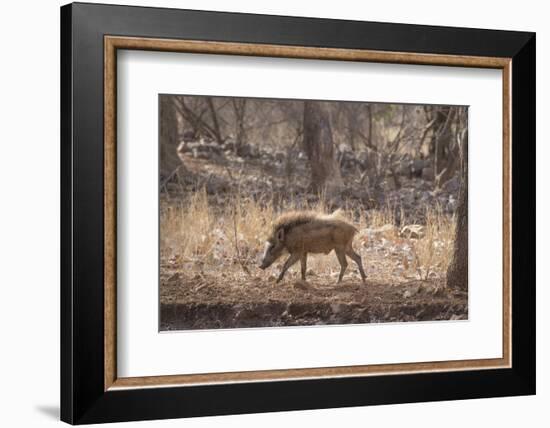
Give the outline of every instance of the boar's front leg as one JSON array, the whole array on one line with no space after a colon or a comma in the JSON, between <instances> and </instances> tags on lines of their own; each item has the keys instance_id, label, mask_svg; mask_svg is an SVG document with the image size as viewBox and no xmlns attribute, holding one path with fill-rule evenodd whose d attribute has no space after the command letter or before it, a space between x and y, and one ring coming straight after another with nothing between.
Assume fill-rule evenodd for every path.
<instances>
[{"instance_id":1,"label":"boar's front leg","mask_svg":"<svg viewBox=\"0 0 550 428\"><path fill-rule=\"evenodd\" d=\"M300 259L300 254L296 253L292 253L289 257L284 264L279 276L276 282L280 282L283 278L287 270Z\"/></svg>"}]
</instances>

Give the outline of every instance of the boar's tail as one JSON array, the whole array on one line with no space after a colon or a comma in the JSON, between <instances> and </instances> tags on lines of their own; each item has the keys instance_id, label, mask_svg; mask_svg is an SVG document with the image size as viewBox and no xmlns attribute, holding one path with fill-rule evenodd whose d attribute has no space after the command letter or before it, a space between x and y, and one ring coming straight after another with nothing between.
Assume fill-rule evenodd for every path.
<instances>
[{"instance_id":1,"label":"boar's tail","mask_svg":"<svg viewBox=\"0 0 550 428\"><path fill-rule=\"evenodd\" d=\"M327 216L328 219L336 221L340 224L345 226L345 227L350 229L350 232L352 232L352 236L356 234L358 230L355 226L351 224L347 218L343 209L339 208L338 209L334 211L334 212Z\"/></svg>"}]
</instances>

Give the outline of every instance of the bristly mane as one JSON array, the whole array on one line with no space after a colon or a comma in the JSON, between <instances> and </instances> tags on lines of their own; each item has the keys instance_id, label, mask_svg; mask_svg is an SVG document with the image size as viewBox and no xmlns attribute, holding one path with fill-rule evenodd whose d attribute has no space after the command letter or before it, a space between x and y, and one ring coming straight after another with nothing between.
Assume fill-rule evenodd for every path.
<instances>
[{"instance_id":1,"label":"bristly mane","mask_svg":"<svg viewBox=\"0 0 550 428\"><path fill-rule=\"evenodd\" d=\"M319 213L312 211L290 211L279 216L274 222L272 226L272 233L274 233L282 227L286 231L296 226L308 223L315 219L319 217Z\"/></svg>"},{"instance_id":2,"label":"bristly mane","mask_svg":"<svg viewBox=\"0 0 550 428\"><path fill-rule=\"evenodd\" d=\"M343 212L339 209L331 214L327 214L314 211L290 211L278 216L272 225L271 236L274 236L277 231L282 228L287 232L291 228L317 220L321 219L330 220L337 222L343 222L352 228L356 229L353 225L349 224L343 217Z\"/></svg>"}]
</instances>

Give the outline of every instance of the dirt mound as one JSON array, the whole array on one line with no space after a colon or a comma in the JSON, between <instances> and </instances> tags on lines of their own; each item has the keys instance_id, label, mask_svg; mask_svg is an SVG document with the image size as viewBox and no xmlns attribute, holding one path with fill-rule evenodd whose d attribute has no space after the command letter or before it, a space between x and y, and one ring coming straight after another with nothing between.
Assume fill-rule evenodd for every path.
<instances>
[{"instance_id":1,"label":"dirt mound","mask_svg":"<svg viewBox=\"0 0 550 428\"><path fill-rule=\"evenodd\" d=\"M350 324L468 319L467 293L446 290L436 281L414 281L408 284L388 285L370 282L364 285L355 278L336 285L316 279L307 282L295 281L274 285L273 280L255 277L239 285L211 282L205 277L183 278L176 276L163 283L161 298L161 330L269 327Z\"/></svg>"}]
</instances>

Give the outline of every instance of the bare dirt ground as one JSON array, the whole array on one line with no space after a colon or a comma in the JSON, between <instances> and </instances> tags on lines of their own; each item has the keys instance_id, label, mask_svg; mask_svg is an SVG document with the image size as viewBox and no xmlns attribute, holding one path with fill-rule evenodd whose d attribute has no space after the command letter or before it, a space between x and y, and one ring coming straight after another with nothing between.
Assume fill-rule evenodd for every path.
<instances>
[{"instance_id":1,"label":"bare dirt ground","mask_svg":"<svg viewBox=\"0 0 550 428\"><path fill-rule=\"evenodd\" d=\"M430 190L430 182L402 177L402 187L397 190L382 189L377 193L366 189L351 173L344 176L347 182L346 191L325 203L325 209L347 208L351 220L359 231L354 240L354 247L361 256L367 276L366 284L362 283L355 264L350 261L342 284L336 284L340 267L334 254L308 256L307 282L299 280L299 263L290 269L281 283L274 282L286 255L264 272L257 267L270 220L297 201L317 202L317 197L307 191L307 167L305 161L297 161L294 167L302 178L289 181L284 176L284 165L277 166L275 155L264 152L260 158L246 159L231 156L198 158L190 154L186 155L184 173L169 181L161 194L160 330L235 328L449 320L468 319L468 292L445 288L445 277L454 238L453 202L457 195L452 191ZM403 234L403 226L420 227L420 233ZM387 210L390 202L394 203L393 209Z\"/></svg>"},{"instance_id":2,"label":"bare dirt ground","mask_svg":"<svg viewBox=\"0 0 550 428\"><path fill-rule=\"evenodd\" d=\"M348 279L337 285L316 277L305 282L293 278L276 285L273 276L266 279L257 276L230 286L199 275L189 278L175 272L163 281L161 307L162 330L174 330L214 328L260 327L393 322L415 321L455 320L467 318L467 293L443 288L440 280L416 281L393 285L368 280L364 286L358 279Z\"/></svg>"}]
</instances>

